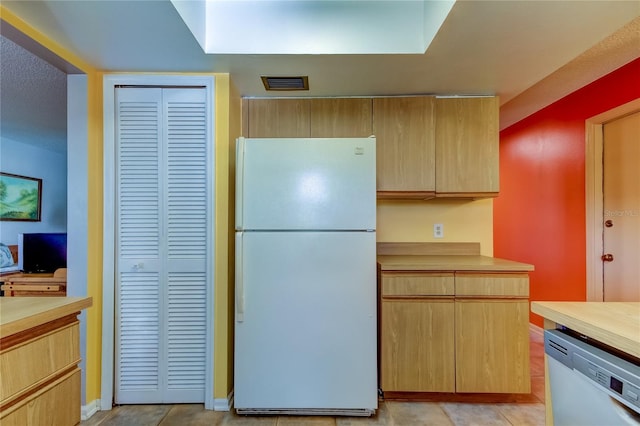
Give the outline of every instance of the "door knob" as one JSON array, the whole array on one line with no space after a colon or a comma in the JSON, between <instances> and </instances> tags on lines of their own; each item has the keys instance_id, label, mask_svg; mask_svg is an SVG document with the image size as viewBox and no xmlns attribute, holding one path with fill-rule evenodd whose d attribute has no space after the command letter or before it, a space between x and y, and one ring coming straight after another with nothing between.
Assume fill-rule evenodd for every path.
<instances>
[{"instance_id":1,"label":"door knob","mask_svg":"<svg viewBox=\"0 0 640 426\"><path fill-rule=\"evenodd\" d=\"M601 257L602 261L609 262L613 261L614 259L613 255L611 254L603 254Z\"/></svg>"},{"instance_id":2,"label":"door knob","mask_svg":"<svg viewBox=\"0 0 640 426\"><path fill-rule=\"evenodd\" d=\"M604 224L605 226L605 227L609 228L613 226L613 224L612 220L606 220Z\"/></svg>"}]
</instances>

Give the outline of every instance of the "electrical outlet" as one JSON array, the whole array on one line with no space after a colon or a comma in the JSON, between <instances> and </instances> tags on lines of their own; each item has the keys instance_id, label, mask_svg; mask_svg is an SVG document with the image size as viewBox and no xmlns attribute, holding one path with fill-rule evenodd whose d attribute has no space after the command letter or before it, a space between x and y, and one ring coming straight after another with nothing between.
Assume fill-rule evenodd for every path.
<instances>
[{"instance_id":1,"label":"electrical outlet","mask_svg":"<svg viewBox=\"0 0 640 426\"><path fill-rule=\"evenodd\" d=\"M442 238L444 237L443 224L434 224L433 227L433 237L436 238Z\"/></svg>"}]
</instances>

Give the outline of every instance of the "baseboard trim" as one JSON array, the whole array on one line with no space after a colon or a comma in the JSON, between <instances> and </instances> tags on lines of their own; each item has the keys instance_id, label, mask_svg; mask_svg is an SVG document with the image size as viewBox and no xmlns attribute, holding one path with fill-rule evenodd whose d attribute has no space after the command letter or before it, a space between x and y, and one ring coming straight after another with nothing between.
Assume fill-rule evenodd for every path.
<instances>
[{"instance_id":1,"label":"baseboard trim","mask_svg":"<svg viewBox=\"0 0 640 426\"><path fill-rule=\"evenodd\" d=\"M91 417L97 412L101 410L101 400L97 399L85 405L81 406L81 420L83 421L87 420ZM213 407L214 411L230 411L233 403L233 389L229 394L227 398L220 398L214 399L214 405Z\"/></svg>"},{"instance_id":2,"label":"baseboard trim","mask_svg":"<svg viewBox=\"0 0 640 426\"><path fill-rule=\"evenodd\" d=\"M544 340L544 329L532 323L529 323L529 328L530 332L540 338L540 340Z\"/></svg>"},{"instance_id":3,"label":"baseboard trim","mask_svg":"<svg viewBox=\"0 0 640 426\"><path fill-rule=\"evenodd\" d=\"M100 410L101 404L100 400L98 399L97 399L85 405L81 406L81 419L82 421L87 420L91 417L98 411Z\"/></svg>"},{"instance_id":4,"label":"baseboard trim","mask_svg":"<svg viewBox=\"0 0 640 426\"><path fill-rule=\"evenodd\" d=\"M233 390L231 390L231 391L227 397L228 398L215 398L214 401L214 411L230 411L233 404Z\"/></svg>"}]
</instances>

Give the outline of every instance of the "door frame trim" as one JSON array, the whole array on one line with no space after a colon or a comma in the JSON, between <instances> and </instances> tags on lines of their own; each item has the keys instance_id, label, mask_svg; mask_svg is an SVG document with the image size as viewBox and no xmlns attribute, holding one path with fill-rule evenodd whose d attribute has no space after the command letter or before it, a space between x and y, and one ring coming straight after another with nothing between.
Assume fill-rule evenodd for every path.
<instances>
[{"instance_id":1,"label":"door frame trim","mask_svg":"<svg viewBox=\"0 0 640 426\"><path fill-rule=\"evenodd\" d=\"M640 99L636 99L627 103L592 117L585 121L585 135L586 139L585 150L585 192L586 226L586 301L603 301L603 266L600 257L603 252L603 242L602 238L603 230L602 216L603 212L603 127L605 123L640 110Z\"/></svg>"},{"instance_id":2,"label":"door frame trim","mask_svg":"<svg viewBox=\"0 0 640 426\"><path fill-rule=\"evenodd\" d=\"M120 85L135 86L198 86L206 88L210 124L209 133L210 144L209 159L212 170L215 163L215 133L213 117L215 117L214 76L159 75L151 74L111 74L103 76L103 134L104 138L103 151L104 204L103 219L103 259L102 277L103 281L102 298L102 348L101 371L101 410L111 410L114 393L114 370L115 354L114 350L115 322L115 235L116 226L115 147L115 88ZM210 213L209 224L212 237L207 243L208 257L207 263L208 279L211 285L207 286L206 358L205 376L205 394L204 403L205 409L214 409L214 307L214 288L215 230L213 225L215 218ZM215 177L212 171L208 178L211 190L210 212L215 210Z\"/></svg>"}]
</instances>

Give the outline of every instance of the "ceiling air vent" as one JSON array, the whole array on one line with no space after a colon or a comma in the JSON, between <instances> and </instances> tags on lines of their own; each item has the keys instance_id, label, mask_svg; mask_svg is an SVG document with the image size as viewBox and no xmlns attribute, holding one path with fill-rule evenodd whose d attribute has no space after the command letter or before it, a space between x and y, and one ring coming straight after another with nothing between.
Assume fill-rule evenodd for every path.
<instances>
[{"instance_id":1,"label":"ceiling air vent","mask_svg":"<svg viewBox=\"0 0 640 426\"><path fill-rule=\"evenodd\" d=\"M282 91L305 90L309 90L308 80L308 76L284 77L277 77L261 76L262 81L266 90L271 91Z\"/></svg>"}]
</instances>

